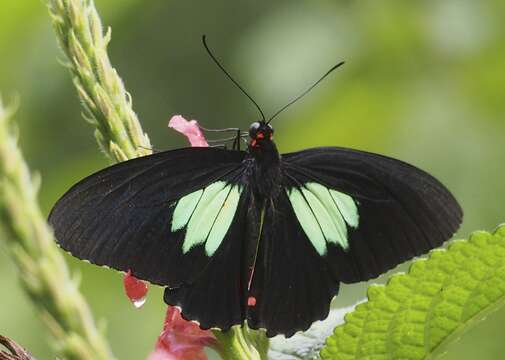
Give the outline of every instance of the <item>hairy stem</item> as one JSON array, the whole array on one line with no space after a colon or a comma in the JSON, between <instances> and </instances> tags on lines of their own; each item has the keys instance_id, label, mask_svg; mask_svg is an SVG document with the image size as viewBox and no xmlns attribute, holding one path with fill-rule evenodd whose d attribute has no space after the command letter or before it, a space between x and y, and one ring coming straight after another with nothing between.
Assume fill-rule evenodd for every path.
<instances>
[{"instance_id":1,"label":"hairy stem","mask_svg":"<svg viewBox=\"0 0 505 360\"><path fill-rule=\"evenodd\" d=\"M112 354L102 333L98 331L87 303L78 290L78 281L72 278L68 268L38 205L37 196L40 181L38 176L32 176L17 145L16 131L10 123L12 112L4 108L0 100L0 229L19 271L22 285L41 315L55 341L57 354L67 359L85 360L94 359L113 359Z\"/></svg>"},{"instance_id":2,"label":"hairy stem","mask_svg":"<svg viewBox=\"0 0 505 360\"><path fill-rule=\"evenodd\" d=\"M143 131L137 116L133 110L131 98L116 71L112 66L107 53L107 46L111 39L111 29L104 34L102 23L92 0L47 0L49 10L58 41L67 58L67 65L72 75L73 81L84 108L84 118L96 127L95 136L101 149L108 157L117 162L122 161L151 153L151 146L149 138Z\"/></svg>"}]
</instances>

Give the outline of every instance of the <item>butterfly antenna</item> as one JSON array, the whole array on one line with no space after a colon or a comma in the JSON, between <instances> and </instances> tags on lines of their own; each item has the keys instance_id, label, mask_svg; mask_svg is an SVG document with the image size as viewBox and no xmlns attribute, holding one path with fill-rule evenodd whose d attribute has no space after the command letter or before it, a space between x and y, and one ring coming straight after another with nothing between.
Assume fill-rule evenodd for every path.
<instances>
[{"instance_id":1,"label":"butterfly antenna","mask_svg":"<svg viewBox=\"0 0 505 360\"><path fill-rule=\"evenodd\" d=\"M206 35L202 35L202 41L205 48L208 54L211 58L216 64L231 81L241 90L243 94L247 96L247 97L256 107L261 115L263 121L266 121L265 116L259 105L257 103L245 90L227 71L221 64L214 55L208 46L206 40Z\"/></svg>"},{"instance_id":2,"label":"butterfly antenna","mask_svg":"<svg viewBox=\"0 0 505 360\"><path fill-rule=\"evenodd\" d=\"M277 115L278 115L290 106L296 102L308 93L322 81L330 74L345 63L343 60L342 62L340 62L334 66L329 70L318 80L306 90L301 94L280 109L272 116L270 118L267 122L268 125Z\"/></svg>"}]
</instances>

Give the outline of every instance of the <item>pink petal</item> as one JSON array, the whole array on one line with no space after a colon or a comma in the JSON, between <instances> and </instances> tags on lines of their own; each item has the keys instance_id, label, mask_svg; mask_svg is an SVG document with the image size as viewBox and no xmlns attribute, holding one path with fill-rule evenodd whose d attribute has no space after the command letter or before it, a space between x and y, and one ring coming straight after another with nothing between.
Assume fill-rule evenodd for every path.
<instances>
[{"instance_id":1,"label":"pink petal","mask_svg":"<svg viewBox=\"0 0 505 360\"><path fill-rule=\"evenodd\" d=\"M195 323L183 319L178 308L172 306L168 306L163 330L156 344L155 351L150 355L149 360L188 360L192 359L197 360L206 360L207 358L204 352L204 346L216 346L217 342L215 338L209 330L203 330Z\"/></svg>"},{"instance_id":2,"label":"pink petal","mask_svg":"<svg viewBox=\"0 0 505 360\"><path fill-rule=\"evenodd\" d=\"M176 357L169 352L161 348L159 349L157 349L149 355L148 360L176 360Z\"/></svg>"},{"instance_id":3,"label":"pink petal","mask_svg":"<svg viewBox=\"0 0 505 360\"><path fill-rule=\"evenodd\" d=\"M168 126L185 135L188 139L191 145L191 146L202 147L208 147L208 144L196 120L188 121L180 115L174 115L170 120Z\"/></svg>"},{"instance_id":4,"label":"pink petal","mask_svg":"<svg viewBox=\"0 0 505 360\"><path fill-rule=\"evenodd\" d=\"M144 305L148 291L148 284L145 282L138 279L133 276L130 269L125 275L123 281L125 292L127 296L137 309Z\"/></svg>"},{"instance_id":5,"label":"pink petal","mask_svg":"<svg viewBox=\"0 0 505 360\"><path fill-rule=\"evenodd\" d=\"M189 351L179 352L175 354L170 352L163 349L158 349L149 355L148 360L208 360L206 355L203 351L187 350Z\"/></svg>"}]
</instances>

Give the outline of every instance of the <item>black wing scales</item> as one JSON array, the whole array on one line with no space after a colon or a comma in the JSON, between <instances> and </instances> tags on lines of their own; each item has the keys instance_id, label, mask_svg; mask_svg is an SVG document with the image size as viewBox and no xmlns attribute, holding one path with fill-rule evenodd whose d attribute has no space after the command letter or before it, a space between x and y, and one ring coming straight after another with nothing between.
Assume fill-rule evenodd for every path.
<instances>
[{"instance_id":1,"label":"black wing scales","mask_svg":"<svg viewBox=\"0 0 505 360\"><path fill-rule=\"evenodd\" d=\"M310 181L314 181L349 195L356 201L359 213L359 226L355 229L349 228L349 250L345 251L337 245L329 244L328 263L337 278L346 283L363 281L376 277L399 264L411 258L425 253L431 249L439 246L456 232L462 220L462 210L450 192L437 180L426 172L404 162L377 154L342 148L317 148L284 155L285 172L302 184Z\"/></svg>"},{"instance_id":2,"label":"black wing scales","mask_svg":"<svg viewBox=\"0 0 505 360\"><path fill-rule=\"evenodd\" d=\"M254 329L267 329L267 336L273 336L283 334L291 337L295 332L308 329L314 321L325 319L328 315L331 299L337 294L339 287L338 279L332 274L326 263L315 250L299 225L286 193L282 192L273 203L267 204L265 220L256 263L249 295L255 299L255 305L248 307L247 319L250 327Z\"/></svg>"},{"instance_id":3,"label":"black wing scales","mask_svg":"<svg viewBox=\"0 0 505 360\"><path fill-rule=\"evenodd\" d=\"M176 288L166 287L164 295L164 299L167 304L178 306L182 309L182 316L188 320L197 320L201 328L206 329L213 328L228 329L234 325L242 324L245 318L245 308L244 293L247 279L244 271L245 255L245 246L249 238L248 234L254 233L253 228L256 224L249 223L247 214L250 200L249 193L245 190L242 196L233 222L221 245L197 280L189 286L183 286Z\"/></svg>"},{"instance_id":4,"label":"black wing scales","mask_svg":"<svg viewBox=\"0 0 505 360\"><path fill-rule=\"evenodd\" d=\"M186 148L172 151L163 152L121 163L105 169L83 180L70 189L56 204L49 217L49 222L53 227L57 240L61 247L80 259L85 259L95 264L104 265L123 271L132 270L136 277L161 285L179 286L195 280L208 263L210 258L204 254L203 246L196 246L183 256L181 250L185 231L171 232L171 220L174 210L174 203L183 196L219 180L232 183L239 183L242 170L241 163L246 153L209 148Z\"/></svg>"}]
</instances>

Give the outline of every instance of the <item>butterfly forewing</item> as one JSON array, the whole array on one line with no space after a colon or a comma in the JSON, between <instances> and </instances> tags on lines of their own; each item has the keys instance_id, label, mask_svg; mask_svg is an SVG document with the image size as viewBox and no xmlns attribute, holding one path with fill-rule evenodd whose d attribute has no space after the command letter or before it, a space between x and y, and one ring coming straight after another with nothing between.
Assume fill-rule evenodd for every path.
<instances>
[{"instance_id":1,"label":"butterfly forewing","mask_svg":"<svg viewBox=\"0 0 505 360\"><path fill-rule=\"evenodd\" d=\"M338 244L346 251L349 247L347 225L356 228L359 224L359 216L356 203L350 196L326 187L316 182L307 182L307 183L294 185L286 190L297 219L305 233L319 254L323 257L327 252L327 242Z\"/></svg>"},{"instance_id":2,"label":"butterfly forewing","mask_svg":"<svg viewBox=\"0 0 505 360\"><path fill-rule=\"evenodd\" d=\"M220 246L234 216L243 188L241 184L242 162L245 153L209 148L189 148L159 153L129 161L107 168L81 181L67 192L54 207L49 218L59 244L75 256L99 265L105 265L123 271L131 270L135 276L161 285L178 286L193 282L206 267L212 256Z\"/></svg>"},{"instance_id":3,"label":"butterfly forewing","mask_svg":"<svg viewBox=\"0 0 505 360\"><path fill-rule=\"evenodd\" d=\"M401 161L372 153L340 148L315 148L283 156L287 185L307 187L312 183L320 184L341 199L339 210L346 223L348 248L332 241L327 242L327 255L328 263L338 278L345 282L363 281L375 277L408 259L425 253L430 249L439 246L456 232L462 220L462 211L457 202L448 190L437 180L422 170Z\"/></svg>"}]
</instances>

